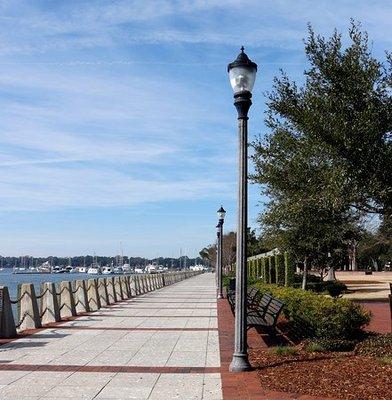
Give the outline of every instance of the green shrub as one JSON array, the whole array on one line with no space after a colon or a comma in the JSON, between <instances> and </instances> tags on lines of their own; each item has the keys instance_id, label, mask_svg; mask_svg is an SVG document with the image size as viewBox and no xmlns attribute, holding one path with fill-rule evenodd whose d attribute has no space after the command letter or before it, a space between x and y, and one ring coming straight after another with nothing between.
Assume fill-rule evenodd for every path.
<instances>
[{"instance_id":1,"label":"green shrub","mask_svg":"<svg viewBox=\"0 0 392 400\"><path fill-rule=\"evenodd\" d=\"M314 352L323 352L326 350L321 345L316 342L310 342L305 348L306 351L309 352L313 353Z\"/></svg>"},{"instance_id":2,"label":"green shrub","mask_svg":"<svg viewBox=\"0 0 392 400\"><path fill-rule=\"evenodd\" d=\"M299 352L298 351L295 347L289 346L277 346L270 349L270 352L278 356L288 356L295 355Z\"/></svg>"},{"instance_id":3,"label":"green shrub","mask_svg":"<svg viewBox=\"0 0 392 400\"><path fill-rule=\"evenodd\" d=\"M347 290L347 286L345 284L341 282L334 281L332 282L325 282L325 288L330 296L333 297L338 297L342 294Z\"/></svg>"},{"instance_id":4,"label":"green shrub","mask_svg":"<svg viewBox=\"0 0 392 400\"><path fill-rule=\"evenodd\" d=\"M285 304L283 311L283 315L288 321L294 334L300 338L308 338L351 339L355 337L362 327L369 323L370 319L370 313L363 309L361 306L346 299L334 299L308 291L294 288L279 287L275 285L266 285L259 282L257 286L262 293L270 293L275 297L281 299Z\"/></svg>"},{"instance_id":5,"label":"green shrub","mask_svg":"<svg viewBox=\"0 0 392 400\"><path fill-rule=\"evenodd\" d=\"M284 255L285 278L285 285L286 287L290 287L294 285L295 267L292 256L287 252L285 252Z\"/></svg>"},{"instance_id":6,"label":"green shrub","mask_svg":"<svg viewBox=\"0 0 392 400\"><path fill-rule=\"evenodd\" d=\"M276 254L275 257L275 267L276 279L276 283L280 286L284 286L285 284L285 273L284 258L282 254Z\"/></svg>"},{"instance_id":7,"label":"green shrub","mask_svg":"<svg viewBox=\"0 0 392 400\"><path fill-rule=\"evenodd\" d=\"M228 275L223 275L222 280L223 287L225 287L229 286L230 279L235 278L235 274L233 273Z\"/></svg>"},{"instance_id":8,"label":"green shrub","mask_svg":"<svg viewBox=\"0 0 392 400\"><path fill-rule=\"evenodd\" d=\"M262 277L262 265L261 260L259 257L256 261L256 266L257 276L258 278Z\"/></svg>"},{"instance_id":9,"label":"green shrub","mask_svg":"<svg viewBox=\"0 0 392 400\"><path fill-rule=\"evenodd\" d=\"M378 358L379 363L383 365L392 365L392 356L386 356Z\"/></svg>"},{"instance_id":10,"label":"green shrub","mask_svg":"<svg viewBox=\"0 0 392 400\"><path fill-rule=\"evenodd\" d=\"M347 290L347 286L344 283L336 281L312 281L308 283L307 284L307 290L309 290L318 293L327 293L332 297L338 297L342 294Z\"/></svg>"},{"instance_id":11,"label":"green shrub","mask_svg":"<svg viewBox=\"0 0 392 400\"><path fill-rule=\"evenodd\" d=\"M318 293L322 293L325 289L325 285L322 283L324 282L311 282L307 283L307 290L309 290Z\"/></svg>"},{"instance_id":12,"label":"green shrub","mask_svg":"<svg viewBox=\"0 0 392 400\"><path fill-rule=\"evenodd\" d=\"M270 271L270 281L268 281L272 284L275 284L276 282L276 276L275 261L275 257L273 256L269 256L268 259L269 259Z\"/></svg>"},{"instance_id":13,"label":"green shrub","mask_svg":"<svg viewBox=\"0 0 392 400\"><path fill-rule=\"evenodd\" d=\"M357 345L355 350L356 354L361 355L365 355L381 357L392 357L392 334L381 335L372 337L365 340Z\"/></svg>"},{"instance_id":14,"label":"green shrub","mask_svg":"<svg viewBox=\"0 0 392 400\"><path fill-rule=\"evenodd\" d=\"M263 282L267 284L270 283L270 258L268 257L264 257L265 269L265 279L264 277Z\"/></svg>"},{"instance_id":15,"label":"green shrub","mask_svg":"<svg viewBox=\"0 0 392 400\"><path fill-rule=\"evenodd\" d=\"M329 351L334 352L342 352L353 351L358 341L353 340L331 339L316 339L311 341L308 345L306 349L307 351L318 352L316 351L323 352ZM315 350L309 350L313 348Z\"/></svg>"}]
</instances>

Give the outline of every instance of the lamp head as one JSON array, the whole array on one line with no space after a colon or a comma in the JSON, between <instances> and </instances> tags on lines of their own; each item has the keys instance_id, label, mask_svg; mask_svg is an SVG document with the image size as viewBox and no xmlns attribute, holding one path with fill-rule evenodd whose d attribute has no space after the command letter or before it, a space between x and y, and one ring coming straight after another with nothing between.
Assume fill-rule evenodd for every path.
<instances>
[{"instance_id":1,"label":"lamp head","mask_svg":"<svg viewBox=\"0 0 392 400\"><path fill-rule=\"evenodd\" d=\"M237 56L236 60L228 64L228 70L230 82L232 88L235 95L242 92L247 92L251 93L254 85L256 76L257 68L257 64L251 61L244 51L244 47L242 45L240 54Z\"/></svg>"},{"instance_id":2,"label":"lamp head","mask_svg":"<svg viewBox=\"0 0 392 400\"><path fill-rule=\"evenodd\" d=\"M217 212L218 218L221 224L222 222L223 224L223 222L225 218L226 212L222 206L221 206Z\"/></svg>"}]
</instances>

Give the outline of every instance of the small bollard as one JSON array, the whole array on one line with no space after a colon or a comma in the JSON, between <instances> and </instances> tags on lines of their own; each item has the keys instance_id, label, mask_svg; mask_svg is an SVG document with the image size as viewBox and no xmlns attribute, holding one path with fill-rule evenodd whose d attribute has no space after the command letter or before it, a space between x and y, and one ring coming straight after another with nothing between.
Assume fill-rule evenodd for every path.
<instances>
[{"instance_id":1,"label":"small bollard","mask_svg":"<svg viewBox=\"0 0 392 400\"><path fill-rule=\"evenodd\" d=\"M114 277L114 284L116 296L116 301L120 301L123 300L122 290L121 289L120 279L117 275L117 277Z\"/></svg>"},{"instance_id":2,"label":"small bollard","mask_svg":"<svg viewBox=\"0 0 392 400\"><path fill-rule=\"evenodd\" d=\"M28 329L41 328L41 320L40 318L38 304L33 284L23 283L20 287L21 298L20 298L19 321L19 330L24 330Z\"/></svg>"},{"instance_id":3,"label":"small bollard","mask_svg":"<svg viewBox=\"0 0 392 400\"><path fill-rule=\"evenodd\" d=\"M144 294L146 292L145 281L145 276L144 274L140 276L141 292L141 294Z\"/></svg>"},{"instance_id":4,"label":"small bollard","mask_svg":"<svg viewBox=\"0 0 392 400\"><path fill-rule=\"evenodd\" d=\"M108 305L108 295L106 285L106 279L104 278L98 278L97 281L98 299L99 298L100 307L103 307Z\"/></svg>"},{"instance_id":5,"label":"small bollard","mask_svg":"<svg viewBox=\"0 0 392 400\"><path fill-rule=\"evenodd\" d=\"M131 277L132 276L129 275L125 276L125 283L126 289L127 299L130 299L132 297L131 284Z\"/></svg>"},{"instance_id":6,"label":"small bollard","mask_svg":"<svg viewBox=\"0 0 392 400\"><path fill-rule=\"evenodd\" d=\"M114 277L109 277L111 278L107 278L107 286L108 294L109 304L112 304L117 302L116 292L115 289Z\"/></svg>"},{"instance_id":7,"label":"small bollard","mask_svg":"<svg viewBox=\"0 0 392 400\"><path fill-rule=\"evenodd\" d=\"M136 277L137 276L133 275L129 277L129 281L130 297L137 296L136 278Z\"/></svg>"},{"instance_id":8,"label":"small bollard","mask_svg":"<svg viewBox=\"0 0 392 400\"><path fill-rule=\"evenodd\" d=\"M8 287L4 286L0 286L0 338L13 338L17 336L17 332L16 330L15 323L12 311L12 307L9 294Z\"/></svg>"},{"instance_id":9,"label":"small bollard","mask_svg":"<svg viewBox=\"0 0 392 400\"><path fill-rule=\"evenodd\" d=\"M77 316L76 311L72 283L71 281L60 281L60 301L59 299L60 306L60 314L61 318L66 318L72 316Z\"/></svg>"},{"instance_id":10,"label":"small bollard","mask_svg":"<svg viewBox=\"0 0 392 400\"><path fill-rule=\"evenodd\" d=\"M88 303L89 305L90 311L95 311L99 309L98 297L97 295L96 284L96 280L94 279L89 279L87 282Z\"/></svg>"},{"instance_id":11,"label":"small bollard","mask_svg":"<svg viewBox=\"0 0 392 400\"><path fill-rule=\"evenodd\" d=\"M125 300L129 298L129 293L127 285L127 278L124 274L123 276L120 276L120 283L122 295L123 300Z\"/></svg>"},{"instance_id":12,"label":"small bollard","mask_svg":"<svg viewBox=\"0 0 392 400\"><path fill-rule=\"evenodd\" d=\"M136 295L140 295L142 292L141 284L141 280L139 279L141 279L140 275L136 275L138 276L135 276L136 293Z\"/></svg>"},{"instance_id":13,"label":"small bollard","mask_svg":"<svg viewBox=\"0 0 392 400\"><path fill-rule=\"evenodd\" d=\"M76 280L75 285L76 285L75 304L76 312L79 313L90 312L90 309L88 300L87 285L87 281L85 280Z\"/></svg>"},{"instance_id":14,"label":"small bollard","mask_svg":"<svg viewBox=\"0 0 392 400\"><path fill-rule=\"evenodd\" d=\"M58 297L56 293L56 285L52 282L45 282L42 286L42 290L43 290L40 304L41 314L41 323L46 324L55 322L59 322L61 319L59 306L58 301Z\"/></svg>"}]
</instances>

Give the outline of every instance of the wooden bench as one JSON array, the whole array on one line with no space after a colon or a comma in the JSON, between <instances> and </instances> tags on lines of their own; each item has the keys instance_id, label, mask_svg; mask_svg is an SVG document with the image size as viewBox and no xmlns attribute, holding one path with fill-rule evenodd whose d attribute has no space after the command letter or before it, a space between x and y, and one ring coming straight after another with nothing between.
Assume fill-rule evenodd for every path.
<instances>
[{"instance_id":1,"label":"wooden bench","mask_svg":"<svg viewBox=\"0 0 392 400\"><path fill-rule=\"evenodd\" d=\"M280 314L285 304L280 300L275 298L267 294L264 294L261 299L258 308L252 311L248 312L247 321L247 329L254 327L260 327L269 329L272 331L274 331Z\"/></svg>"},{"instance_id":2,"label":"wooden bench","mask_svg":"<svg viewBox=\"0 0 392 400\"><path fill-rule=\"evenodd\" d=\"M253 287L252 286L247 294L247 304L248 308L253 306L255 301L255 300L259 294L259 292L257 288ZM235 289L234 291L229 288L227 292L227 298L233 312L234 312L235 306L236 295L235 294Z\"/></svg>"}]
</instances>

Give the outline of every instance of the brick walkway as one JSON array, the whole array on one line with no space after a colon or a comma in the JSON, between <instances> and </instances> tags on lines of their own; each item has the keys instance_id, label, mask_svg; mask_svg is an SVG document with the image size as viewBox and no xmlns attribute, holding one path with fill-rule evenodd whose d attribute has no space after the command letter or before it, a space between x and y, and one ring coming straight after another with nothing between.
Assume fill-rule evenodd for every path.
<instances>
[{"instance_id":1,"label":"brick walkway","mask_svg":"<svg viewBox=\"0 0 392 400\"><path fill-rule=\"evenodd\" d=\"M391 315L389 303L385 302L378 302L372 301L374 302L361 302L360 304L367 309L372 312L372 318L367 330L382 333L388 333L392 331Z\"/></svg>"},{"instance_id":2,"label":"brick walkway","mask_svg":"<svg viewBox=\"0 0 392 400\"><path fill-rule=\"evenodd\" d=\"M39 330L32 334L0 346L0 400L77 399L137 399L141 400L190 399L218 400L222 398L221 389L219 345L218 341L215 281L213 274L203 274L164 288L74 319L70 321Z\"/></svg>"}]
</instances>

